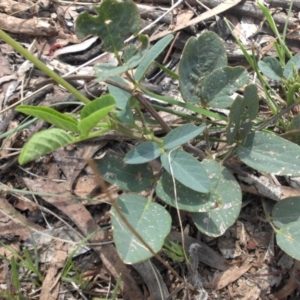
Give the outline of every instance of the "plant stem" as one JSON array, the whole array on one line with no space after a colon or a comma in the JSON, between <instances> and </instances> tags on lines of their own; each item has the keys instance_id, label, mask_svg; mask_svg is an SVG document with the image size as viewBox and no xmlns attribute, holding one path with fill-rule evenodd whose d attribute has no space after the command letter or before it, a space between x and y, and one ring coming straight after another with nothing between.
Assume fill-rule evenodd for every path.
<instances>
[{"instance_id":1,"label":"plant stem","mask_svg":"<svg viewBox=\"0 0 300 300\"><path fill-rule=\"evenodd\" d=\"M111 127L108 127L89 133L88 136L80 136L75 138L73 142L74 143L76 143L84 141L88 139L100 136L110 131L111 129Z\"/></svg>"},{"instance_id":2,"label":"plant stem","mask_svg":"<svg viewBox=\"0 0 300 300\"><path fill-rule=\"evenodd\" d=\"M60 85L62 86L68 91L75 97L82 102L86 104L87 104L91 101L82 94L75 88L56 73L48 68L48 67L32 54L26 49L23 47L17 42L3 31L0 28L0 38L4 40L5 42L11 46L18 52L28 60L31 62L44 73L50 77L56 82Z\"/></svg>"},{"instance_id":3,"label":"plant stem","mask_svg":"<svg viewBox=\"0 0 300 300\"><path fill-rule=\"evenodd\" d=\"M148 141L144 134L134 132L125 126L125 125L114 120L112 122L112 127L111 129L115 130L124 135L133 139L136 139L142 141ZM154 141L161 143L161 140L156 138L155 138L156 140Z\"/></svg>"},{"instance_id":4,"label":"plant stem","mask_svg":"<svg viewBox=\"0 0 300 300\"><path fill-rule=\"evenodd\" d=\"M297 105L297 103L295 102L293 103L292 104L281 111L276 115L272 117L262 124L257 128L256 129L255 131L259 131L265 128L269 125L273 123L279 118L287 112Z\"/></svg>"},{"instance_id":5,"label":"plant stem","mask_svg":"<svg viewBox=\"0 0 300 300\"><path fill-rule=\"evenodd\" d=\"M139 106L137 105L136 104L135 109L136 111L139 116L140 119L143 125L143 126L145 129L146 134L152 133L151 132L151 130L149 128L147 123L141 110Z\"/></svg>"}]
</instances>

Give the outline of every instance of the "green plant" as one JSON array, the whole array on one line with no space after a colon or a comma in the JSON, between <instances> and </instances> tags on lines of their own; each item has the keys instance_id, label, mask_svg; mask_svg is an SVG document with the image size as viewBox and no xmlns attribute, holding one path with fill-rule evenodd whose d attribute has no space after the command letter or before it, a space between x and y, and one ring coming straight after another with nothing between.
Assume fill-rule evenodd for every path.
<instances>
[{"instance_id":1,"label":"green plant","mask_svg":"<svg viewBox=\"0 0 300 300\"><path fill-rule=\"evenodd\" d=\"M281 131L286 131L280 135L288 140L300 145L300 114L294 115L288 113L292 108L299 103L299 97L298 93L300 88L299 82L300 58L299 54L293 55L289 50L285 42L285 38L287 29L287 21L282 36L278 31L276 24L269 10L261 3L257 2L258 7L261 9L270 27L273 31L276 37L274 44L278 59L272 56L268 56L257 62L254 53L250 56L246 50L236 37L236 39L248 62L256 73L265 92L267 102L274 116L257 128L258 131L279 120L279 127ZM276 233L277 244L290 255L299 260L300 257L296 250L300 241L298 232L300 211L297 206L298 197L291 197L279 202L274 205L271 216L266 216ZM295 148L290 144L288 153L285 152L285 146L276 143L275 140L268 145L258 147L255 143L255 138L251 138L252 152L266 154L269 148L270 158L268 172L281 175L283 170L285 174L285 165L281 163L281 170L275 167L278 162L274 161L274 153L279 154L281 150L283 155L287 155L290 159L299 160L298 148ZM282 95L276 94L269 85L265 78L262 74L268 78L279 82L281 86ZM238 111L239 107L235 101L231 109L230 115L235 115L238 122L239 120ZM272 100L272 95L276 95L276 98L287 108L283 109ZM257 108L245 103L247 105L249 112L252 111L253 117L249 120L254 119L254 115ZM246 155L249 159L252 155L248 152L243 154L243 150L239 149L239 157ZM294 3L291 0L288 15L289 17ZM297 167L288 175L291 176L296 171ZM259 170L259 167L252 164L253 168ZM287 169L293 169L291 163ZM227 133L228 142L230 142L230 137ZM243 126L249 126L246 121ZM268 135L264 134L267 142ZM227 21L227 26L231 27ZM244 103L239 103L241 107ZM247 160L243 162L247 163Z\"/></svg>"},{"instance_id":2,"label":"green plant","mask_svg":"<svg viewBox=\"0 0 300 300\"><path fill-rule=\"evenodd\" d=\"M0 243L7 251L9 258L3 255L0 255L1 259L6 261L9 266L10 266L11 272L12 286L4 292L0 292L0 296L5 297L5 299L10 299L14 300L23 299L27 299L23 296L21 282L21 278L26 278L27 281L31 281L35 286L39 287L43 279L43 275L40 273L38 263L33 261L27 249L24 249L23 254L20 254L8 245L3 244L5 243ZM20 268L23 274L20 277Z\"/></svg>"},{"instance_id":3,"label":"green plant","mask_svg":"<svg viewBox=\"0 0 300 300\"><path fill-rule=\"evenodd\" d=\"M228 158L236 155L246 164L256 170L281 175L300 176L299 146L269 132L256 131L255 120L258 114L259 102L256 85L249 84L248 72L242 67L228 67L224 46L218 36L211 32L207 32L196 38L190 38L184 49L179 67L179 78L180 90L185 103L151 93L142 86L142 81L149 67L174 37L166 36L150 49L148 39L145 35L137 35L138 45L124 45L124 39L132 34L138 34L139 15L135 5L132 1L120 2L113 0L104 0L100 6L95 8L98 16L93 17L86 13L78 17L76 24L76 34L81 38L91 34L101 37L104 49L114 53L119 63L118 68L108 64L102 64L95 67L98 78L108 83L109 94L92 101L78 97L85 105L78 116L63 114L51 108L24 105L17 107L18 111L43 120L56 127L35 134L24 146L18 160L23 164L63 146L101 135L112 129L141 142L123 157L108 154L105 159L93 161L105 181L116 185L129 193L118 198L116 202L111 201L111 219L113 226L114 241L120 256L126 263L135 263L149 258L162 249L165 239L171 228L171 216L161 204L154 202L151 196L147 198L136 194L145 190L151 190L164 203L177 209L189 212L196 226L201 232L214 237L222 235L237 219L241 210L242 193L239 185L229 168ZM198 125L188 123L174 129L164 122L151 104L143 98L143 92L166 102L184 107L200 115L193 119ZM288 231L274 211L274 222L278 240L292 240L294 244L299 243L300 239L295 231ZM155 176L147 163L155 159L159 159L165 171ZM209 145L211 140L220 141L227 143L226 151L213 153ZM205 153L190 144L190 140L205 140L207 148ZM230 108L230 114L228 118L209 110L208 107L223 108ZM152 130L153 124L159 124L166 133L163 138L155 136ZM299 253L294 252L290 245L280 242L280 247L294 257L300 259ZM226 140L212 137L210 133L227 130ZM233 100L232 94L245 86L244 93ZM150 114L152 119L145 118L141 108L141 104ZM27 59L33 59L25 50L16 47ZM294 216L293 223L287 223L296 227L300 214ZM12 42L1 30L0 35L6 42ZM137 126L134 120L138 118L143 126ZM291 63L292 76L297 68ZM189 116L181 114L184 119L189 120ZM75 92L65 84L66 88L73 93ZM123 49L123 57L118 53ZM53 78L61 84L61 79ZM135 68L134 76L130 71Z\"/></svg>"}]
</instances>

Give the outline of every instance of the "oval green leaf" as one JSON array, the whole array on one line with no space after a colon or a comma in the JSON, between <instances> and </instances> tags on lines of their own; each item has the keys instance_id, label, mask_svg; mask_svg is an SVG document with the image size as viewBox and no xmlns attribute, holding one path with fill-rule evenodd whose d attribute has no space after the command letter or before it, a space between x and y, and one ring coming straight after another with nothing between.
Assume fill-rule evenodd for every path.
<instances>
[{"instance_id":1,"label":"oval green leaf","mask_svg":"<svg viewBox=\"0 0 300 300\"><path fill-rule=\"evenodd\" d=\"M242 145L238 147L237 152L238 157L246 164L256 170L264 172L272 173L279 175L300 176L300 148L299 146L280 137L268 133L260 132L255 132L248 135Z\"/></svg>"},{"instance_id":2,"label":"oval green leaf","mask_svg":"<svg viewBox=\"0 0 300 300\"><path fill-rule=\"evenodd\" d=\"M77 121L71 117L61 113L51 108L47 107L37 106L25 105L21 105L16 108L17 111L31 116L36 117L60 128L63 129L76 133L80 133L80 132L77 127Z\"/></svg>"},{"instance_id":3,"label":"oval green leaf","mask_svg":"<svg viewBox=\"0 0 300 300\"><path fill-rule=\"evenodd\" d=\"M298 53L289 60L285 66L283 73L284 77L287 79L291 79L294 75L294 71L297 72L300 68L300 53Z\"/></svg>"},{"instance_id":4,"label":"oval green leaf","mask_svg":"<svg viewBox=\"0 0 300 300\"><path fill-rule=\"evenodd\" d=\"M272 56L269 56L258 62L258 66L261 72L266 76L273 80L279 81L282 79L283 75L283 71L282 67L279 62L276 58Z\"/></svg>"},{"instance_id":5,"label":"oval green leaf","mask_svg":"<svg viewBox=\"0 0 300 300\"><path fill-rule=\"evenodd\" d=\"M236 91L243 86L249 82L248 74L245 68L241 67L227 67L227 66L218 69L209 74L203 79L202 86L203 86L201 94L202 96L202 102L210 106L220 108L224 108L228 107L232 104L233 100L230 96Z\"/></svg>"},{"instance_id":6,"label":"oval green leaf","mask_svg":"<svg viewBox=\"0 0 300 300\"><path fill-rule=\"evenodd\" d=\"M300 221L300 197L289 197L277 202L273 208L272 213L273 222L276 227L279 228L293 222Z\"/></svg>"},{"instance_id":7,"label":"oval green leaf","mask_svg":"<svg viewBox=\"0 0 300 300\"><path fill-rule=\"evenodd\" d=\"M113 85L110 85L108 84L109 93L114 97L118 108L122 110L125 109L127 104L129 100L132 95L128 92L120 88ZM126 80L119 76L113 76L111 79L119 84L124 86L125 87L130 88L130 85Z\"/></svg>"},{"instance_id":8,"label":"oval green leaf","mask_svg":"<svg viewBox=\"0 0 300 300\"><path fill-rule=\"evenodd\" d=\"M124 159L124 162L128 164L139 164L151 161L158 157L162 154L162 150L157 143L149 141L140 144L131 150L127 153Z\"/></svg>"},{"instance_id":9,"label":"oval green leaf","mask_svg":"<svg viewBox=\"0 0 300 300\"><path fill-rule=\"evenodd\" d=\"M210 211L216 207L222 200L217 193L200 193L190 189L176 180L175 181L176 186L177 202L175 198L175 193L173 179L169 173L165 172L161 177L158 182L156 188L156 195L163 201L167 204L178 209L187 211L192 212L205 212Z\"/></svg>"},{"instance_id":10,"label":"oval green leaf","mask_svg":"<svg viewBox=\"0 0 300 300\"><path fill-rule=\"evenodd\" d=\"M141 192L146 190L151 187L154 181L154 178L152 170L147 164L131 165L124 164L123 159L110 153L100 160L95 159L94 161L98 169L100 174L104 180L112 184L116 184L121 189L126 191L137 192Z\"/></svg>"},{"instance_id":11,"label":"oval green leaf","mask_svg":"<svg viewBox=\"0 0 300 300\"><path fill-rule=\"evenodd\" d=\"M293 222L286 225L281 228L276 234L276 238L277 244L282 250L295 259L300 260L300 229L299 231L300 226L300 222L299 221L297 222Z\"/></svg>"},{"instance_id":12,"label":"oval green leaf","mask_svg":"<svg viewBox=\"0 0 300 300\"><path fill-rule=\"evenodd\" d=\"M218 35L213 32L206 32L197 37L191 37L186 44L182 54L182 58L179 65L179 78L180 90L183 98L186 102L193 103L199 103L201 96L201 82L202 78L217 69L227 65L227 61L226 52L222 42Z\"/></svg>"},{"instance_id":13,"label":"oval green leaf","mask_svg":"<svg viewBox=\"0 0 300 300\"><path fill-rule=\"evenodd\" d=\"M73 142L73 137L61 129L53 128L54 129L49 129L41 131L33 135L29 140L23 147L19 156L18 160L20 164L24 164L51 152Z\"/></svg>"},{"instance_id":14,"label":"oval green leaf","mask_svg":"<svg viewBox=\"0 0 300 300\"><path fill-rule=\"evenodd\" d=\"M250 84L245 88L244 93L244 97L238 96L235 100L230 110L229 118L229 122L227 128L227 141L228 145L232 145L236 141L240 141L244 139L249 133L254 123L253 121L256 117L258 113L259 107L259 99L256 85Z\"/></svg>"},{"instance_id":15,"label":"oval green leaf","mask_svg":"<svg viewBox=\"0 0 300 300\"><path fill-rule=\"evenodd\" d=\"M189 124L185 124L175 129L174 129L165 136L163 140L165 149L170 150L184 144L203 132L205 128L205 125L203 124L199 126L195 126L194 124L190 123Z\"/></svg>"},{"instance_id":16,"label":"oval green leaf","mask_svg":"<svg viewBox=\"0 0 300 300\"><path fill-rule=\"evenodd\" d=\"M129 100L132 96L131 94L120 88L112 85L107 84L108 88L110 94L115 98L117 107L121 110L117 112L117 116L121 122L125 124L125 125L132 126L134 122L133 116ZM128 87L129 83L125 81L122 77L118 76L114 76L110 78L120 84Z\"/></svg>"},{"instance_id":17,"label":"oval green leaf","mask_svg":"<svg viewBox=\"0 0 300 300\"><path fill-rule=\"evenodd\" d=\"M169 174L173 175L178 181L189 188L201 193L208 193L210 189L210 181L206 171L198 160L188 153L182 150L179 149L165 153L161 157L161 161L163 166ZM171 172L170 164L171 164L172 170Z\"/></svg>"},{"instance_id":18,"label":"oval green leaf","mask_svg":"<svg viewBox=\"0 0 300 300\"><path fill-rule=\"evenodd\" d=\"M161 250L165 239L171 229L171 218L168 212L160 205L151 201L142 196L129 194L120 197L116 202L126 219L139 234L155 253ZM121 219L113 207L111 210L111 218L113 229L114 242L121 258L125 263L132 264L146 260L152 257L151 253L133 233Z\"/></svg>"},{"instance_id":19,"label":"oval green leaf","mask_svg":"<svg viewBox=\"0 0 300 300\"><path fill-rule=\"evenodd\" d=\"M242 202L242 193L239 185L235 178L230 171L222 166L218 163L212 160L205 160L201 163L208 173L211 180L212 187L210 193L214 195L215 199L221 199L220 203L213 210L206 212L192 213L191 215L197 229L209 236L216 237L222 235L226 230L229 227L235 222L239 215Z\"/></svg>"}]
</instances>

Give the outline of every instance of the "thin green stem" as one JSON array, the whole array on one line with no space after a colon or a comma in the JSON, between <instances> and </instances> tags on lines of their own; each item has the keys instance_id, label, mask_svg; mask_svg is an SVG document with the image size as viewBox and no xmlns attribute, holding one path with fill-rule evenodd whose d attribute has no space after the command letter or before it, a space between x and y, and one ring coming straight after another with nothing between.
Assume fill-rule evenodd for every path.
<instances>
[{"instance_id":1,"label":"thin green stem","mask_svg":"<svg viewBox=\"0 0 300 300\"><path fill-rule=\"evenodd\" d=\"M258 127L254 130L256 131L259 131L265 128L276 121L278 119L290 110L298 104L295 102L293 102L293 103L281 111L276 115L275 115L267 120L267 121L263 123Z\"/></svg>"},{"instance_id":2,"label":"thin green stem","mask_svg":"<svg viewBox=\"0 0 300 300\"><path fill-rule=\"evenodd\" d=\"M48 68L48 67L37 58L24 48L17 42L3 31L0 28L0 38L15 49L18 52L28 60L34 64L34 65L51 78L60 85L62 86L68 91L75 97L82 102L86 104L90 102L91 101L82 94L75 88L56 73Z\"/></svg>"},{"instance_id":3,"label":"thin green stem","mask_svg":"<svg viewBox=\"0 0 300 300\"><path fill-rule=\"evenodd\" d=\"M162 140L158 138L157 138L151 134L151 137L149 138L144 134L134 132L125 126L124 124L115 121L115 120L113 121L112 122L112 129L128 137L142 141L147 141L149 140L154 141L160 144L162 143Z\"/></svg>"},{"instance_id":4,"label":"thin green stem","mask_svg":"<svg viewBox=\"0 0 300 300\"><path fill-rule=\"evenodd\" d=\"M270 13L269 9L262 4L258 2L256 2L256 3L261 10L266 18L269 25L275 34L280 44L281 48L282 49L283 49L286 55L290 58L292 57L292 55L285 43L285 42L281 37L278 31L277 27L271 14ZM291 1L291 4L289 10L290 12L293 2L294 1ZM277 53L281 56L283 56L282 53ZM287 22L288 22L289 19L287 17ZM286 24L285 26L287 26L287 23Z\"/></svg>"},{"instance_id":5,"label":"thin green stem","mask_svg":"<svg viewBox=\"0 0 300 300\"><path fill-rule=\"evenodd\" d=\"M100 130L95 131L88 134L88 136L81 136L74 138L73 142L71 143L75 143L84 141L88 139L98 137L110 131L111 129L111 127L105 127L107 128L103 128Z\"/></svg>"},{"instance_id":6,"label":"thin green stem","mask_svg":"<svg viewBox=\"0 0 300 300\"><path fill-rule=\"evenodd\" d=\"M231 32L243 53L247 61L255 72L256 72L258 78L261 83L265 93L267 102L269 107L274 115L278 113L277 112L279 108L273 100L268 91L272 89L271 88L259 71L254 53L252 51L252 55L249 54L243 45L240 41L235 35L232 30L231 25L227 19L225 17L225 22L228 27L231 31Z\"/></svg>"},{"instance_id":7,"label":"thin green stem","mask_svg":"<svg viewBox=\"0 0 300 300\"><path fill-rule=\"evenodd\" d=\"M227 117L217 113L201 108L189 103L181 102L178 101L170 97L169 97L158 95L147 90L142 87L139 88L147 95L156 99L158 99L167 103L179 106L189 110L196 113L207 116L207 117L219 120L226 121L227 121ZM175 110L174 113L176 113Z\"/></svg>"},{"instance_id":8,"label":"thin green stem","mask_svg":"<svg viewBox=\"0 0 300 300\"><path fill-rule=\"evenodd\" d=\"M139 106L137 105L136 104L135 109L145 129L145 133L147 134L151 133L151 132L150 128L149 128L147 123L144 117L144 115L141 110Z\"/></svg>"}]
</instances>

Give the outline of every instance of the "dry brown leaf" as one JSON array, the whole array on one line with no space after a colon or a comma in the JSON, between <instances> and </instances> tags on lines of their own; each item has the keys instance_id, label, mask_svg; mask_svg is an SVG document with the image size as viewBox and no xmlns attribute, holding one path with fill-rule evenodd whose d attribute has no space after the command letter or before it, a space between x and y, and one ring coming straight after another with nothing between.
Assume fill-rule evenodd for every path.
<instances>
[{"instance_id":1,"label":"dry brown leaf","mask_svg":"<svg viewBox=\"0 0 300 300\"><path fill-rule=\"evenodd\" d=\"M223 288L229 284L237 280L238 279L252 267L252 264L251 264L238 268L234 269L230 269L218 274L214 279L212 284L212 288L218 290L219 290Z\"/></svg>"},{"instance_id":2,"label":"dry brown leaf","mask_svg":"<svg viewBox=\"0 0 300 300\"><path fill-rule=\"evenodd\" d=\"M1 235L7 235L20 236L21 240L26 240L30 236L32 232L30 228L40 231L45 229L42 227L28 220L22 215L14 209L12 205L8 203L6 199L0 198L0 231Z\"/></svg>"},{"instance_id":3,"label":"dry brown leaf","mask_svg":"<svg viewBox=\"0 0 300 300\"><path fill-rule=\"evenodd\" d=\"M18 210L25 211L27 210L31 212L35 212L38 208L38 207L34 202L26 201L22 199L16 199L14 202L14 207L18 209Z\"/></svg>"},{"instance_id":4,"label":"dry brown leaf","mask_svg":"<svg viewBox=\"0 0 300 300\"><path fill-rule=\"evenodd\" d=\"M56 241L55 248L55 254L52 259L43 282L40 297L40 299L50 300L54 300L58 299L58 295L60 287L60 283L59 281L61 274L61 270L64 266L66 260L68 256L67 253L67 248L64 244L64 243L60 241Z\"/></svg>"},{"instance_id":5,"label":"dry brown leaf","mask_svg":"<svg viewBox=\"0 0 300 300\"><path fill-rule=\"evenodd\" d=\"M176 26L180 26L180 24L185 24L187 22L193 17L194 13L193 11L189 10L180 10L177 16L176 17Z\"/></svg>"},{"instance_id":6,"label":"dry brown leaf","mask_svg":"<svg viewBox=\"0 0 300 300\"><path fill-rule=\"evenodd\" d=\"M105 141L101 141L94 145L78 145L70 150L65 148L57 149L53 154L55 160L63 172L69 182L70 189L73 189L73 185L74 185L78 177L87 164L87 160L85 159L90 159L93 155L108 143Z\"/></svg>"},{"instance_id":7,"label":"dry brown leaf","mask_svg":"<svg viewBox=\"0 0 300 300\"><path fill-rule=\"evenodd\" d=\"M95 176L91 175L83 175L85 176L81 176L77 181L74 191L75 194L80 197L88 197L91 191L95 189L97 185L96 179Z\"/></svg>"}]
</instances>

